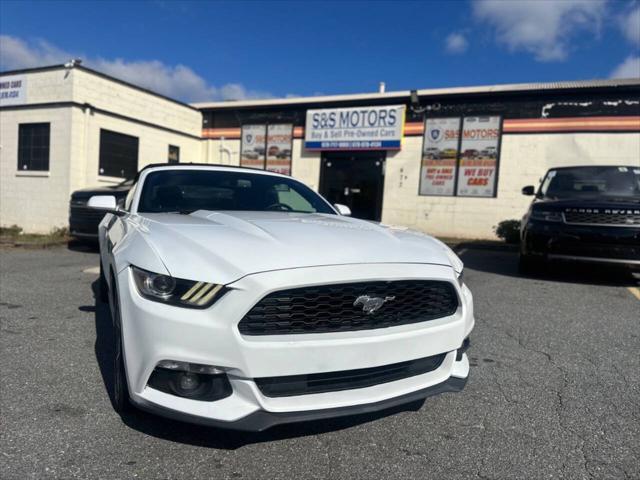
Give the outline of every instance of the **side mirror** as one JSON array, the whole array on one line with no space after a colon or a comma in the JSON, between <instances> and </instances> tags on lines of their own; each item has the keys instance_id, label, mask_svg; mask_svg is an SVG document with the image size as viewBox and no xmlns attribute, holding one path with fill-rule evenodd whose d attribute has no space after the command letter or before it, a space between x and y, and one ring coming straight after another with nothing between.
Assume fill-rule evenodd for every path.
<instances>
[{"instance_id":1,"label":"side mirror","mask_svg":"<svg viewBox=\"0 0 640 480\"><path fill-rule=\"evenodd\" d=\"M522 194L527 196L531 196L535 195L535 187L530 185L522 188Z\"/></svg>"},{"instance_id":2,"label":"side mirror","mask_svg":"<svg viewBox=\"0 0 640 480\"><path fill-rule=\"evenodd\" d=\"M351 211L349 207L345 205L341 204L334 204L335 207L339 214L343 216L351 216Z\"/></svg>"},{"instance_id":3,"label":"side mirror","mask_svg":"<svg viewBox=\"0 0 640 480\"><path fill-rule=\"evenodd\" d=\"M118 207L116 197L109 195L97 195L89 198L87 205L90 208L101 210L103 210L107 213L111 213L117 215L121 215L125 212Z\"/></svg>"}]
</instances>

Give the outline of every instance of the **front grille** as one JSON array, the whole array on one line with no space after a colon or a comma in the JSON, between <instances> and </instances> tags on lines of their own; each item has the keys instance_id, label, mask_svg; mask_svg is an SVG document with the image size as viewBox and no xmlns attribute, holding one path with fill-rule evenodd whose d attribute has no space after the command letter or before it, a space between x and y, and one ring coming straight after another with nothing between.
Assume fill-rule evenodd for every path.
<instances>
[{"instance_id":1,"label":"front grille","mask_svg":"<svg viewBox=\"0 0 640 480\"><path fill-rule=\"evenodd\" d=\"M97 209L87 207L79 206L74 206L73 204L70 208L70 217L72 221L77 222L91 222L97 225L102 219L105 215L105 212Z\"/></svg>"},{"instance_id":2,"label":"front grille","mask_svg":"<svg viewBox=\"0 0 640 480\"><path fill-rule=\"evenodd\" d=\"M321 393L362 388L395 381L433 371L440 367L446 356L446 352L438 355L410 361L377 367L315 374L296 375L290 376L257 378L255 381L262 394L268 397L279 397Z\"/></svg>"},{"instance_id":3,"label":"front grille","mask_svg":"<svg viewBox=\"0 0 640 480\"><path fill-rule=\"evenodd\" d=\"M315 286L278 291L267 295L252 308L239 323L239 331L245 335L270 335L338 332L384 328L425 321L452 315L458 309L458 299L455 289L451 283L444 281L418 280L390 281L381 281ZM364 295L389 299L378 310L370 314L364 313L362 304L354 305L357 298Z\"/></svg>"},{"instance_id":4,"label":"front grille","mask_svg":"<svg viewBox=\"0 0 640 480\"><path fill-rule=\"evenodd\" d=\"M579 257L590 257L608 259L627 260L636 261L640 260L640 246L625 245L621 243L617 243L604 244L572 241L566 242L560 241L551 245L549 249L549 253L553 254L574 256Z\"/></svg>"},{"instance_id":5,"label":"front grille","mask_svg":"<svg viewBox=\"0 0 640 480\"><path fill-rule=\"evenodd\" d=\"M579 224L604 225L631 226L640 226L640 213L635 213L623 212L619 213L589 212L565 212L565 219L566 223Z\"/></svg>"}]
</instances>

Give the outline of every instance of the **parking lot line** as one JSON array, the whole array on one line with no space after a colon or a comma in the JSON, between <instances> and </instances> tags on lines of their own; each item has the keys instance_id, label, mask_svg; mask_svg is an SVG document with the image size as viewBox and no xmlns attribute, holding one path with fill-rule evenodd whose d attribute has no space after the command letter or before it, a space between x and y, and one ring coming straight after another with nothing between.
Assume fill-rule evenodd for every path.
<instances>
[{"instance_id":1,"label":"parking lot line","mask_svg":"<svg viewBox=\"0 0 640 480\"><path fill-rule=\"evenodd\" d=\"M640 288L636 287L628 287L628 289L639 301L640 299Z\"/></svg>"}]
</instances>

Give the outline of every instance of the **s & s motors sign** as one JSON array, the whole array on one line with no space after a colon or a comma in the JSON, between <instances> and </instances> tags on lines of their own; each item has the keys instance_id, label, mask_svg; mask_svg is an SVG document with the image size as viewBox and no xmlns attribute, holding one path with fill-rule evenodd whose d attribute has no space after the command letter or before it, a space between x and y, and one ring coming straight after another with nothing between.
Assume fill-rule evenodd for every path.
<instances>
[{"instance_id":1,"label":"s & s motors sign","mask_svg":"<svg viewBox=\"0 0 640 480\"><path fill-rule=\"evenodd\" d=\"M404 129L405 111L405 105L393 106L358 107L312 110L308 110L306 115L305 136L305 148L309 150L387 150L400 149Z\"/></svg>"}]
</instances>

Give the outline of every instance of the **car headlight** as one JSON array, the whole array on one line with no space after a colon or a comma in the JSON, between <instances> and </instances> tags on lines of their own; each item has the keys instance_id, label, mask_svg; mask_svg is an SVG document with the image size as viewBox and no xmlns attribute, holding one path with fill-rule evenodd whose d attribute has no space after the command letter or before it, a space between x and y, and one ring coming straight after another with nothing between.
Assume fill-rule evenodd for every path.
<instances>
[{"instance_id":1,"label":"car headlight","mask_svg":"<svg viewBox=\"0 0 640 480\"><path fill-rule=\"evenodd\" d=\"M552 222L559 222L563 221L562 213L560 212L540 210L533 210L530 217L536 220L540 220Z\"/></svg>"},{"instance_id":2,"label":"car headlight","mask_svg":"<svg viewBox=\"0 0 640 480\"><path fill-rule=\"evenodd\" d=\"M166 275L151 272L132 266L132 271L135 284L140 295L147 299L172 305L190 308L206 308L210 306L225 293L227 289L223 285L211 283L179 279Z\"/></svg>"}]
</instances>

